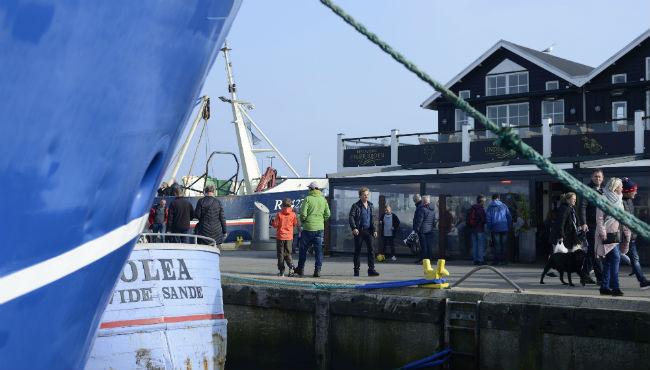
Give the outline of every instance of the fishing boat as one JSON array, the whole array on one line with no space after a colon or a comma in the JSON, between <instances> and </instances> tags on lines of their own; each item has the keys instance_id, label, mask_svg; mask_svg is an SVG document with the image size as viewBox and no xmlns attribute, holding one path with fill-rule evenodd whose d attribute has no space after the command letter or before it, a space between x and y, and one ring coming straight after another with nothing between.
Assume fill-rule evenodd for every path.
<instances>
[{"instance_id":1,"label":"fishing boat","mask_svg":"<svg viewBox=\"0 0 650 370\"><path fill-rule=\"evenodd\" d=\"M292 199L294 208L299 209L304 198L308 193L308 185L313 182L321 189L327 189L329 181L325 178L311 177L310 160L307 177L302 177L290 162L253 119L249 111L254 108L254 104L239 99L237 95L238 87L235 82L230 57L230 48L226 45L221 49L225 60L229 97L219 97L220 101L230 105L237 138L239 154L214 150L206 161L204 174L198 175L185 175L177 185L184 190L184 194L193 205L203 196L204 187L209 184L215 185L217 197L224 206L228 234L224 242L246 241L252 239L254 221L255 203L262 203L271 213L280 212L282 200L286 198ZM187 136L176 156L170 171L171 182L176 182L175 178L200 122L207 125L210 114L211 99L203 97ZM234 160L236 170L235 174L226 179L219 180L209 172L213 160L224 157ZM262 174L259 167L257 155L270 153L279 158L291 173L292 177L281 177L277 175L277 170L270 165ZM194 220L190 224L193 228L198 221ZM152 205L159 203L160 199L156 198ZM244 177L239 179L240 169ZM201 141L199 136L197 148Z\"/></svg>"},{"instance_id":2,"label":"fishing boat","mask_svg":"<svg viewBox=\"0 0 650 370\"><path fill-rule=\"evenodd\" d=\"M240 6L240 0L128 1L89 2L81 1L33 1L11 0L0 2L0 87L1 136L5 139L0 151L0 179L5 193L0 235L0 369L79 369L84 367L102 315L121 271L145 223L149 206L202 87L204 81Z\"/></svg>"},{"instance_id":3,"label":"fishing boat","mask_svg":"<svg viewBox=\"0 0 650 370\"><path fill-rule=\"evenodd\" d=\"M220 251L212 239L200 236L190 237L205 239L208 243L198 244L165 243L158 239L153 243L144 243L148 238L155 240L157 234L143 234L124 267L101 321L100 328L85 370L132 369L189 369L222 370L225 365L227 342L227 322L224 315L220 274Z\"/></svg>"}]
</instances>

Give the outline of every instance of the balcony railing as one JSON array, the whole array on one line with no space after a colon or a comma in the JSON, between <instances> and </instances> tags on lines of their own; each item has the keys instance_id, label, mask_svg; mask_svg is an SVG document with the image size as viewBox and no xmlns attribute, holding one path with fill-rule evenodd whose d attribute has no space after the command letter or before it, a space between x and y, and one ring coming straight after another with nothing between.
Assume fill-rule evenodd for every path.
<instances>
[{"instance_id":1,"label":"balcony railing","mask_svg":"<svg viewBox=\"0 0 650 370\"><path fill-rule=\"evenodd\" d=\"M445 132L426 132L399 134L398 130L393 130L390 135L354 138L346 138L339 134L338 170L342 171L348 167L362 167L449 163L478 162L519 158L516 152L504 150L493 143L497 136L490 131L483 129L474 129L474 120L470 118L468 123L461 131ZM567 157L574 158L642 154L646 152L646 141L650 141L650 117L641 111L636 111L633 120L621 119L604 122L566 123L552 123L550 119L545 119L541 125L523 126L511 126L523 141L546 157L563 158Z\"/></svg>"}]
</instances>

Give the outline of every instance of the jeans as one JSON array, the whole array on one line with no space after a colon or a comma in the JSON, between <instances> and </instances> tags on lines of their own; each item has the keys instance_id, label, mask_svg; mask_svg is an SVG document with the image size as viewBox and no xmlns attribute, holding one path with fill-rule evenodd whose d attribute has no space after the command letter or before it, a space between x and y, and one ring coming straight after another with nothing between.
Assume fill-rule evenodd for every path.
<instances>
[{"instance_id":1,"label":"jeans","mask_svg":"<svg viewBox=\"0 0 650 370\"><path fill-rule=\"evenodd\" d=\"M167 236L166 238L172 243L180 243L189 244L190 240L189 236L182 235L184 236ZM180 234L188 234L190 230L191 229L187 229L185 230L172 230L171 233Z\"/></svg>"},{"instance_id":2,"label":"jeans","mask_svg":"<svg viewBox=\"0 0 650 370\"><path fill-rule=\"evenodd\" d=\"M164 232L165 234L165 226L164 224L160 224L154 223L152 226L152 232L155 233L162 234L160 235L155 237L155 241L164 243L165 241Z\"/></svg>"},{"instance_id":3,"label":"jeans","mask_svg":"<svg viewBox=\"0 0 650 370\"><path fill-rule=\"evenodd\" d=\"M362 244L365 242L367 250L367 260L368 270L374 270L374 262L375 256L373 248L372 237L371 233L367 230L359 230L359 234L356 236L354 236L354 256L353 258L354 270L358 271L360 267L360 255Z\"/></svg>"},{"instance_id":4,"label":"jeans","mask_svg":"<svg viewBox=\"0 0 650 370\"><path fill-rule=\"evenodd\" d=\"M306 260L308 247L313 244L314 248L315 262L315 269L320 270L322 265L323 255L323 238L324 230L315 231L311 231L303 230L300 238L299 255L298 269L303 271Z\"/></svg>"},{"instance_id":5,"label":"jeans","mask_svg":"<svg viewBox=\"0 0 650 370\"><path fill-rule=\"evenodd\" d=\"M636 277L639 283L648 282L642 270L635 240L631 240L629 246L629 250L628 255L630 259L632 271Z\"/></svg>"},{"instance_id":6,"label":"jeans","mask_svg":"<svg viewBox=\"0 0 650 370\"><path fill-rule=\"evenodd\" d=\"M583 272L585 276L589 276L591 270L593 269L597 280L602 280L602 276L603 268L601 259L596 256L595 249L595 233L596 225L588 225L589 230L587 232L587 243L588 241L587 254L585 260Z\"/></svg>"},{"instance_id":7,"label":"jeans","mask_svg":"<svg viewBox=\"0 0 650 370\"><path fill-rule=\"evenodd\" d=\"M605 258L603 260L603 265L602 278L601 289L619 289L619 279L618 279L620 259L620 254L619 245L616 245L613 250L606 254Z\"/></svg>"},{"instance_id":8,"label":"jeans","mask_svg":"<svg viewBox=\"0 0 650 370\"><path fill-rule=\"evenodd\" d=\"M386 253L389 246L390 248L390 255L393 256L395 255L394 236L383 236L383 253L387 255L389 255Z\"/></svg>"},{"instance_id":9,"label":"jeans","mask_svg":"<svg viewBox=\"0 0 650 370\"><path fill-rule=\"evenodd\" d=\"M435 244L434 237L434 232L419 234L420 238L421 252L421 259L427 259L432 260L433 254L433 249Z\"/></svg>"},{"instance_id":10,"label":"jeans","mask_svg":"<svg viewBox=\"0 0 650 370\"><path fill-rule=\"evenodd\" d=\"M505 263L505 250L507 242L508 232L492 232L492 241L494 249L494 263Z\"/></svg>"},{"instance_id":11,"label":"jeans","mask_svg":"<svg viewBox=\"0 0 650 370\"><path fill-rule=\"evenodd\" d=\"M486 240L486 236L484 232L472 232L471 235L472 251L473 261L479 263L483 263L484 259Z\"/></svg>"}]
</instances>

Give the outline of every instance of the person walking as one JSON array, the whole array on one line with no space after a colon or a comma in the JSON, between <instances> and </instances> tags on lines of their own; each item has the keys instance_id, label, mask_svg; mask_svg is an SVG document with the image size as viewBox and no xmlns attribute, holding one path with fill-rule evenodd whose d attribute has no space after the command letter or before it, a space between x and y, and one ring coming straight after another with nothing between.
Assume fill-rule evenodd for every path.
<instances>
[{"instance_id":1,"label":"person walking","mask_svg":"<svg viewBox=\"0 0 650 370\"><path fill-rule=\"evenodd\" d=\"M421 262L425 259L433 260L433 248L435 244L434 237L434 233L437 221L435 207L430 204L430 195L422 195L422 205L416 212L416 218L414 222L414 229L419 235L421 247L421 257L419 262Z\"/></svg>"},{"instance_id":2,"label":"person walking","mask_svg":"<svg viewBox=\"0 0 650 370\"><path fill-rule=\"evenodd\" d=\"M630 230L613 217L605 214L601 209L597 208L596 213L596 228L595 249L597 256L603 258L603 262L602 279L600 287L600 295L622 296L623 292L620 289L618 274L619 273L620 253L627 253L631 236ZM612 177L607 183L603 192L605 199L615 207L624 210L622 195L622 181L618 178ZM623 237L620 236L622 231Z\"/></svg>"},{"instance_id":3,"label":"person walking","mask_svg":"<svg viewBox=\"0 0 650 370\"><path fill-rule=\"evenodd\" d=\"M486 224L487 230L491 232L491 236L494 249L494 259L492 265L506 265L505 252L508 234L512 220L510 212L507 206L500 201L500 194L493 194L491 203L489 205L486 212Z\"/></svg>"},{"instance_id":4,"label":"person walking","mask_svg":"<svg viewBox=\"0 0 650 370\"><path fill-rule=\"evenodd\" d=\"M629 255L632 272L628 275L635 275L635 276L639 282L641 290L645 290L650 288L650 283L645 276L642 270L636 244L636 234L632 231L630 235L628 257ZM626 177L622 179L622 186L623 204L625 211L626 211L633 215L635 214L634 198L636 197L638 186L630 179Z\"/></svg>"},{"instance_id":5,"label":"person walking","mask_svg":"<svg viewBox=\"0 0 650 370\"><path fill-rule=\"evenodd\" d=\"M383 253L386 254L387 248L390 247L390 257L391 261L396 261L394 239L398 232L400 224L400 220L396 214L392 213L392 208L388 205L386 205L384 215L380 218L379 222L379 226L380 232L382 236L383 242Z\"/></svg>"},{"instance_id":6,"label":"person walking","mask_svg":"<svg viewBox=\"0 0 650 370\"><path fill-rule=\"evenodd\" d=\"M421 254L422 256L422 240L423 236L417 232L415 225L417 220L419 216L420 209L422 206L422 198L420 194L415 194L412 199L414 203L415 209L412 222L412 231L416 233L418 237L418 243L416 243L420 245L420 258L414 262L419 265L422 261Z\"/></svg>"},{"instance_id":7,"label":"person walking","mask_svg":"<svg viewBox=\"0 0 650 370\"><path fill-rule=\"evenodd\" d=\"M207 185L204 191L205 196L198 201L193 215L199 220L194 232L198 235L205 236L213 239L218 247L223 242L226 235L226 220L224 216L224 210L220 201L214 195L215 188L214 185ZM211 244L205 239L197 238L198 244Z\"/></svg>"},{"instance_id":8,"label":"person walking","mask_svg":"<svg viewBox=\"0 0 650 370\"><path fill-rule=\"evenodd\" d=\"M190 230L190 222L194 217L194 210L191 203L183 196L183 191L181 187L176 187L174 190L176 198L170 203L168 214L167 231L171 233L180 234L188 234ZM188 236L170 236L172 242L179 243L189 243L189 239Z\"/></svg>"},{"instance_id":9,"label":"person walking","mask_svg":"<svg viewBox=\"0 0 650 370\"><path fill-rule=\"evenodd\" d=\"M308 247L314 245L315 267L313 277L320 277L323 259L323 247L324 223L330 216L330 209L316 182L313 182L308 185L309 191L301 206L300 219L302 226L302 231L300 239L299 254L299 260L297 268L294 269L294 273L299 276L303 276Z\"/></svg>"},{"instance_id":10,"label":"person walking","mask_svg":"<svg viewBox=\"0 0 650 370\"><path fill-rule=\"evenodd\" d=\"M485 265L485 258L484 260L486 240L485 231L486 214L484 208L486 201L486 197L482 194L477 196L475 204L470 207L467 214L466 223L471 233L472 254L474 265Z\"/></svg>"},{"instance_id":11,"label":"person walking","mask_svg":"<svg viewBox=\"0 0 650 370\"><path fill-rule=\"evenodd\" d=\"M555 245L560 242L562 242L566 248L570 250L579 243L578 237L577 222L575 207L577 199L576 194L572 192L569 192L562 195L560 201L560 205L557 210L557 216L551 228L551 242Z\"/></svg>"},{"instance_id":12,"label":"person walking","mask_svg":"<svg viewBox=\"0 0 650 370\"><path fill-rule=\"evenodd\" d=\"M276 230L276 246L277 256L278 276L284 276L285 264L289 269L289 276L293 276L293 271L295 267L292 262L291 251L294 227L298 226L298 219L292 208L292 201L289 197L283 200L281 207L282 207L281 211L272 219L272 225Z\"/></svg>"},{"instance_id":13,"label":"person walking","mask_svg":"<svg viewBox=\"0 0 650 370\"><path fill-rule=\"evenodd\" d=\"M582 231L586 232L588 246L587 247L587 253L584 265L583 275L587 277L586 283L591 284L600 284L602 279L602 261L596 257L595 248L596 216L596 207L587 200L583 198L578 215ZM592 171L591 180L588 186L602 195L603 191L602 187L604 176L602 169L596 169ZM595 282L590 276L590 272L593 268L596 278Z\"/></svg>"},{"instance_id":14,"label":"person walking","mask_svg":"<svg viewBox=\"0 0 650 370\"><path fill-rule=\"evenodd\" d=\"M368 276L379 276L379 274L375 269L374 263L375 257L373 246L373 238L377 238L377 233L374 225L373 204L368 201L370 193L368 187L363 187L358 190L359 200L351 206L349 214L349 223L354 239L354 245L353 270L354 276L359 276L360 262L360 256L362 244L366 243L367 256Z\"/></svg>"},{"instance_id":15,"label":"person walking","mask_svg":"<svg viewBox=\"0 0 650 370\"><path fill-rule=\"evenodd\" d=\"M157 236L156 235L155 240L150 241L165 242L164 234L166 225L168 218L168 209L166 206L166 199L161 199L159 203L155 205L150 209L148 221L152 233L161 234Z\"/></svg>"}]
</instances>

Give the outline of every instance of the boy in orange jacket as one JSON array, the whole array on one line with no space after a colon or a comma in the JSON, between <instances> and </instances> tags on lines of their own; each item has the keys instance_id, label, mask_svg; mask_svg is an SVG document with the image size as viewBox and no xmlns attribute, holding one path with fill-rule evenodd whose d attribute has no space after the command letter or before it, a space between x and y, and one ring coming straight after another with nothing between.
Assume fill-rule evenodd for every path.
<instances>
[{"instance_id":1,"label":"boy in orange jacket","mask_svg":"<svg viewBox=\"0 0 650 370\"><path fill-rule=\"evenodd\" d=\"M294 227L298 225L298 219L292 208L292 200L289 198L285 198L282 203L282 210L272 219L272 226L277 229L276 238L277 260L277 264L279 271L278 276L284 276L285 264L289 267L289 272L288 276L293 276L294 267L292 263L291 250L293 238L293 233Z\"/></svg>"}]
</instances>

